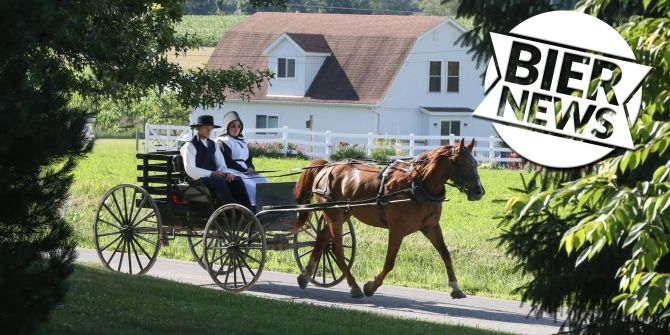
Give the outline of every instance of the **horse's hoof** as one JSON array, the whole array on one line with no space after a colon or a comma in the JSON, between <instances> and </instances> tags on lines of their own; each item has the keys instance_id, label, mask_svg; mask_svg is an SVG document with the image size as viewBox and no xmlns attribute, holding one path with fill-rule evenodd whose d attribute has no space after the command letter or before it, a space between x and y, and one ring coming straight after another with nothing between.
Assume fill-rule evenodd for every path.
<instances>
[{"instance_id":1,"label":"horse's hoof","mask_svg":"<svg viewBox=\"0 0 670 335\"><path fill-rule=\"evenodd\" d=\"M363 291L364 289L364 294L367 296L371 296L375 293L374 286L374 282L372 281L368 281L364 286Z\"/></svg>"},{"instance_id":2,"label":"horse's hoof","mask_svg":"<svg viewBox=\"0 0 670 335\"><path fill-rule=\"evenodd\" d=\"M357 286L352 287L350 291L350 294L352 298L359 299L364 297L364 294L360 287L356 285Z\"/></svg>"},{"instance_id":3,"label":"horse's hoof","mask_svg":"<svg viewBox=\"0 0 670 335\"><path fill-rule=\"evenodd\" d=\"M298 284L301 289L305 289L307 287L309 280L303 274L299 274L301 275L298 275L297 280Z\"/></svg>"},{"instance_id":4,"label":"horse's hoof","mask_svg":"<svg viewBox=\"0 0 670 335\"><path fill-rule=\"evenodd\" d=\"M466 295L460 290L453 290L451 293L451 297L454 299L459 299L466 298Z\"/></svg>"}]
</instances>

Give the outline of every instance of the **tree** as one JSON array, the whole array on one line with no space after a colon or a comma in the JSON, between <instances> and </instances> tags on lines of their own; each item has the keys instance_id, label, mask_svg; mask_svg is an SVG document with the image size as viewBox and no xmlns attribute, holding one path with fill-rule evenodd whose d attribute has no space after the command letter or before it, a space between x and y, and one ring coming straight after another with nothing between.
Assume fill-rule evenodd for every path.
<instances>
[{"instance_id":1,"label":"tree","mask_svg":"<svg viewBox=\"0 0 670 335\"><path fill-rule=\"evenodd\" d=\"M217 5L216 0L184 0L184 13L188 15L201 15L216 14L218 9Z\"/></svg>"},{"instance_id":2,"label":"tree","mask_svg":"<svg viewBox=\"0 0 670 335\"><path fill-rule=\"evenodd\" d=\"M523 300L531 303L535 312L555 313L564 305L568 306L567 326L573 334L667 334L670 329L670 202L670 124L670 92L667 80L670 75L670 4L666 2L589 0L581 3L578 9L602 19L615 27L634 50L638 62L654 67L643 85L643 104L639 118L631 130L635 146L631 151L617 149L600 162L581 169L563 170L546 169L524 184L523 194L509 199L506 212L501 222L500 244L519 261L517 269L532 275L528 283L519 288ZM493 3L485 1L462 2L458 10L459 15L474 16L475 30L484 37L490 32L505 33L526 18L547 10L548 3L538 3L522 9L523 0L512 0ZM488 60L491 54L491 46L486 37L479 40L470 35L462 40L469 45L475 59ZM502 8L522 15L501 17Z\"/></svg>"},{"instance_id":3,"label":"tree","mask_svg":"<svg viewBox=\"0 0 670 335\"><path fill-rule=\"evenodd\" d=\"M200 69L183 72L179 66L168 61L167 54L183 52L196 44L188 38L175 37L175 24L181 19L183 2L175 0L93 0L47 1L5 0L0 3L0 27L5 35L0 43L0 123L5 126L3 143L0 147L0 197L3 209L0 213L0 319L4 332L15 334L28 333L47 318L51 309L63 299L75 256L72 230L60 213L72 181L72 172L80 158L88 152L92 144L86 141L83 130L90 111L71 103L74 96L86 98L103 97L132 100L141 98L151 91L172 92L179 103L189 106L215 106L224 102L227 93L236 93L248 98L271 73L240 67L211 71ZM273 1L254 0L255 5Z\"/></svg>"},{"instance_id":4,"label":"tree","mask_svg":"<svg viewBox=\"0 0 670 335\"><path fill-rule=\"evenodd\" d=\"M500 1L478 0L461 1L456 13L458 17L473 18L473 28L459 37L458 42L463 46L469 47L474 59L480 64L483 62L488 62L492 55L492 50L490 36L490 32L506 33L526 19L538 14L551 10L550 0L506 0ZM443 5L449 1L443 0Z\"/></svg>"},{"instance_id":5,"label":"tree","mask_svg":"<svg viewBox=\"0 0 670 335\"><path fill-rule=\"evenodd\" d=\"M446 16L455 17L457 9L459 5L459 1L453 0L444 1L440 0L415 0L415 5L420 9L422 13L426 15Z\"/></svg>"}]
</instances>

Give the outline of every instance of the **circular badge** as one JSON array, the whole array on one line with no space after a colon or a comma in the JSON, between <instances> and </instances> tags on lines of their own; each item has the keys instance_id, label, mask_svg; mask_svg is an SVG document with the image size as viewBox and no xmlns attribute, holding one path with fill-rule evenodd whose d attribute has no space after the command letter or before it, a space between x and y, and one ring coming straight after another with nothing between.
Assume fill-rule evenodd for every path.
<instances>
[{"instance_id":1,"label":"circular badge","mask_svg":"<svg viewBox=\"0 0 670 335\"><path fill-rule=\"evenodd\" d=\"M489 62L485 80L486 96L473 115L491 120L498 135L510 148L528 160L546 166L558 168L570 168L589 164L600 159L617 147L633 149L630 129L637 119L641 103L641 83L650 68L635 63L634 53L619 33L603 21L585 14L569 11L554 11L535 16L524 21L505 35L492 33L495 55Z\"/></svg>"}]
</instances>

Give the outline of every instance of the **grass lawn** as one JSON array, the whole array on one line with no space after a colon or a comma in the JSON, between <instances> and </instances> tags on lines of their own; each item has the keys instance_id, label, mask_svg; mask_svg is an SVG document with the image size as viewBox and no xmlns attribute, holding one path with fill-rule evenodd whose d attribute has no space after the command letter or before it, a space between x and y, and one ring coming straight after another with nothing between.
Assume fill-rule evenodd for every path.
<instances>
[{"instance_id":1,"label":"grass lawn","mask_svg":"<svg viewBox=\"0 0 670 335\"><path fill-rule=\"evenodd\" d=\"M441 224L447 244L451 252L460 286L468 294L511 299L519 298L510 292L524 283L524 277L512 271L515 261L504 254L494 239L498 234L497 221L494 217L502 213L504 202L494 201L498 199L506 200L513 194L507 187L520 187L519 171L495 170L480 170L481 181L487 191L482 201L470 202L453 188L447 188L447 196L450 200L443 205ZM79 246L92 248L92 220L101 197L110 188L121 183L136 183L137 171L133 140L118 140L106 139L96 141L93 152L85 159L81 161L75 173L75 181L72 188L67 213L67 217L76 229ZM384 283L397 285L445 291L446 271L440 258L426 238L418 233L405 238L394 269L387 277ZM386 252L387 230L370 227L355 221L358 248L353 273L360 285L373 278L382 268ZM297 273L298 269L291 251L268 252L267 270ZM292 159L275 159L257 158L255 163L259 170L285 169L305 166L308 161ZM167 247L161 248L161 256L182 259L191 259L185 239L177 239ZM283 177L277 181L296 180L297 176Z\"/></svg>"},{"instance_id":2,"label":"grass lawn","mask_svg":"<svg viewBox=\"0 0 670 335\"><path fill-rule=\"evenodd\" d=\"M48 322L36 334L161 334L260 334L264 333L281 334L400 334L455 334L476 335L503 334L492 331L377 315L371 313L272 300L239 294L235 294L144 276L133 276L111 272L95 267L76 265L75 271L70 280L70 288L64 304L57 307Z\"/></svg>"}]
</instances>

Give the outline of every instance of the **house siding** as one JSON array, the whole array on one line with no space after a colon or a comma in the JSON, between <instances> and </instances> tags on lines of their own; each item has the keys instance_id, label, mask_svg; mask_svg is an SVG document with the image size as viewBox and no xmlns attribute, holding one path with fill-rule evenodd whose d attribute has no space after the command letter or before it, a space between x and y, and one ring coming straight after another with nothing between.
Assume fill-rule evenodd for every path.
<instances>
[{"instance_id":1,"label":"house siding","mask_svg":"<svg viewBox=\"0 0 670 335\"><path fill-rule=\"evenodd\" d=\"M378 108L381 112L380 129L381 133L411 133L427 135L440 135L440 120L462 120L461 134L469 136L489 136L493 131L490 122L473 118L470 113L445 113L441 115L427 115L421 112L420 107L466 107L474 110L484 97L484 91L480 76L486 67L477 67L476 62L472 60L466 49L454 44L461 32L449 20L419 37L382 102ZM450 60L459 62L459 93L446 92L447 70L447 64ZM428 82L430 61L442 61L441 72L441 92L429 92Z\"/></svg>"},{"instance_id":2,"label":"house siding","mask_svg":"<svg viewBox=\"0 0 670 335\"><path fill-rule=\"evenodd\" d=\"M334 132L353 133L376 133L377 123L377 115L370 107L364 106L324 105L319 105L304 103L276 103L229 101L219 108L208 109L198 108L192 113L192 120L203 114L209 114L214 116L215 122L222 123L224 114L232 110L237 111L247 128L256 128L256 115L270 115L279 117L279 127L286 126L290 128L307 130L306 123L311 113L313 117L313 130L318 131L330 130ZM349 141L343 138L333 138L334 145L340 141L346 141L352 143L362 143L366 140L354 141ZM292 139L309 140L308 134L302 137L292 135Z\"/></svg>"}]
</instances>

